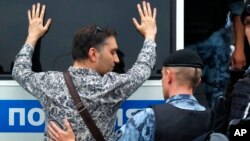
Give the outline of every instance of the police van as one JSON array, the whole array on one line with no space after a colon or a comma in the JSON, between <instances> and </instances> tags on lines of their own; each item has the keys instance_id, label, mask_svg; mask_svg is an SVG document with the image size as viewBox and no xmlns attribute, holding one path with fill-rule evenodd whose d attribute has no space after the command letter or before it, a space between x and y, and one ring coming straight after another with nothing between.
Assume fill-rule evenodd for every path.
<instances>
[{"instance_id":1,"label":"police van","mask_svg":"<svg viewBox=\"0 0 250 141\"><path fill-rule=\"evenodd\" d=\"M118 34L117 39L119 50L123 53L124 69L126 71L133 65L141 48L143 43L143 39L136 30L130 18L137 16L136 5L138 1L131 0L127 1L117 0L104 1L100 0L86 1L66 1L68 0L52 1L46 0L41 3L45 4L47 9L45 19L52 18L52 24L47 34L39 41L33 56L33 63L32 70L38 72L51 70L62 71L66 70L72 63L72 58L70 54L72 41L75 31L81 27L91 24L97 24L101 26L110 26L116 30ZM15 57L23 45L28 31L28 27L27 10L31 8L31 5L37 2L30 0L24 1L0 1L1 8L0 11L1 24L0 35L0 114L0 141L42 141L44 136L43 134L45 126L45 116L39 101L22 88L11 76L11 72ZM157 46L157 60L150 79L145 82L136 92L123 103L117 114L116 129L123 125L134 111L145 108L151 105L164 102L162 94L161 81L161 69L163 61L170 53L177 49L183 48L183 1L168 0L162 1L150 1L151 5L158 9L157 17L158 31L156 40Z\"/></svg>"}]
</instances>

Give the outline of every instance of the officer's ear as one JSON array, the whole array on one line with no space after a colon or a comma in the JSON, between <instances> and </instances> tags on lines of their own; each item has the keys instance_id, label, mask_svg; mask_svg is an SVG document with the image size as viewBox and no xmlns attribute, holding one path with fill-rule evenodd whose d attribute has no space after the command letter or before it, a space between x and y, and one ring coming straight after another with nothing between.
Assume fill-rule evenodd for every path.
<instances>
[{"instance_id":1,"label":"officer's ear","mask_svg":"<svg viewBox=\"0 0 250 141\"><path fill-rule=\"evenodd\" d=\"M201 82L201 76L200 78L198 70L199 69L195 68L195 72L194 76L195 74L194 79L192 83L193 83L193 86L194 88L198 86Z\"/></svg>"},{"instance_id":2,"label":"officer's ear","mask_svg":"<svg viewBox=\"0 0 250 141\"><path fill-rule=\"evenodd\" d=\"M166 72L165 72L167 76L167 82L168 84L172 83L173 79L173 71L170 69L166 69Z\"/></svg>"}]
</instances>

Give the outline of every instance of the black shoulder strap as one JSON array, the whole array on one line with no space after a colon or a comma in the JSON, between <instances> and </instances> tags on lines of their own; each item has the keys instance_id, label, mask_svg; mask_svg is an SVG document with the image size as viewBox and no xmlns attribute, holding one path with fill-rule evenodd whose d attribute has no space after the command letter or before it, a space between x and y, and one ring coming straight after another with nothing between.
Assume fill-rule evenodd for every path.
<instances>
[{"instance_id":1,"label":"black shoulder strap","mask_svg":"<svg viewBox=\"0 0 250 141\"><path fill-rule=\"evenodd\" d=\"M74 85L70 75L68 71L64 72L63 71L63 75L67 86L71 95L75 105L77 109L79 114L80 114L91 133L95 139L97 141L105 141L103 136L102 135L100 131L91 117L88 111L82 102L79 96L77 91L76 90L75 85Z\"/></svg>"}]
</instances>

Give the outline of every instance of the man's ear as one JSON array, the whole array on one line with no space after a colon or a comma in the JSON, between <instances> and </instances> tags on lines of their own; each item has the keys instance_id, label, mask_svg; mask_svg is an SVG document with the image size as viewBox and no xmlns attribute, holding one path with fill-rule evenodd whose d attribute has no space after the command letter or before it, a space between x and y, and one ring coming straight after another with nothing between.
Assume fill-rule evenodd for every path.
<instances>
[{"instance_id":1,"label":"man's ear","mask_svg":"<svg viewBox=\"0 0 250 141\"><path fill-rule=\"evenodd\" d=\"M92 47L91 47L88 52L88 56L91 62L96 62L97 60L98 54L98 50L96 48Z\"/></svg>"},{"instance_id":2,"label":"man's ear","mask_svg":"<svg viewBox=\"0 0 250 141\"><path fill-rule=\"evenodd\" d=\"M164 72L167 77L167 82L169 85L172 81L173 77L172 71L170 69L166 69L165 72Z\"/></svg>"}]
</instances>

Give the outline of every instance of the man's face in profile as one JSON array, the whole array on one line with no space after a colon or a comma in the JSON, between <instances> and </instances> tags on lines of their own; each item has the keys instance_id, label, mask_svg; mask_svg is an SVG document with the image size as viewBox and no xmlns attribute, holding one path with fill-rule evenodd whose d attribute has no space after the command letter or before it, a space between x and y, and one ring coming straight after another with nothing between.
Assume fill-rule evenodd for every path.
<instances>
[{"instance_id":1,"label":"man's face in profile","mask_svg":"<svg viewBox=\"0 0 250 141\"><path fill-rule=\"evenodd\" d=\"M97 72L101 74L102 75L113 70L115 66L115 63L119 63L119 59L117 53L118 48L117 43L115 37L111 36L106 39L104 45L99 49L97 62Z\"/></svg>"}]
</instances>

